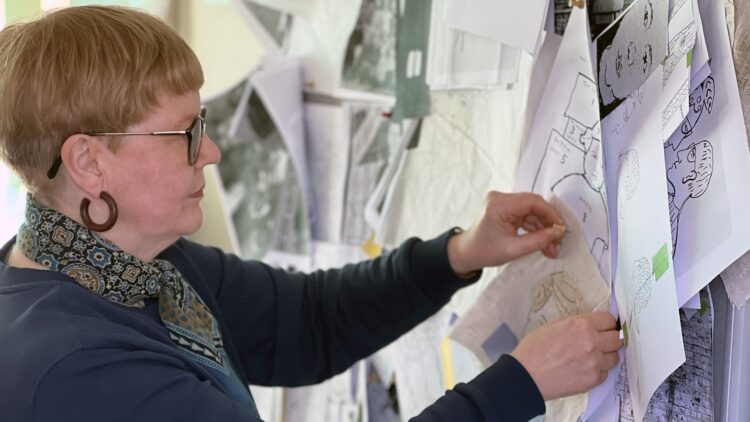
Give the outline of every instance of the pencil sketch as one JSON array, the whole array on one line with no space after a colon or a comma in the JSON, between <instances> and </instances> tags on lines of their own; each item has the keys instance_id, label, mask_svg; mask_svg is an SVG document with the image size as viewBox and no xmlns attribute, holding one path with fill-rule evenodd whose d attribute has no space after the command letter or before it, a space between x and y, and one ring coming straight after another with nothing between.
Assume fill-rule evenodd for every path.
<instances>
[{"instance_id":1,"label":"pencil sketch","mask_svg":"<svg viewBox=\"0 0 750 422\"><path fill-rule=\"evenodd\" d=\"M665 57L667 52L668 0L639 0L604 32L596 40L600 107L603 119L609 114L635 90L641 86Z\"/></svg>"},{"instance_id":2,"label":"pencil sketch","mask_svg":"<svg viewBox=\"0 0 750 422\"><path fill-rule=\"evenodd\" d=\"M690 109L680 128L668 141L664 146L668 185L668 200L672 233L673 257L676 253L678 241L680 215L687 201L692 198L698 198L705 194L710 184L714 170L714 149L710 140L704 139L696 142L684 140L692 137L694 130L704 116L710 115L713 107L715 90L713 77L709 77L692 92L689 102Z\"/></svg>"},{"instance_id":3,"label":"pencil sketch","mask_svg":"<svg viewBox=\"0 0 750 422\"><path fill-rule=\"evenodd\" d=\"M635 148L621 152L618 158L618 190L617 203L618 223L621 227L624 223L624 218L628 204L634 197L640 182L640 166L638 152Z\"/></svg>"},{"instance_id":4,"label":"pencil sketch","mask_svg":"<svg viewBox=\"0 0 750 422\"><path fill-rule=\"evenodd\" d=\"M691 317L687 317L684 311L680 311L680 319L686 356L686 362L672 373L656 390L644 416L644 421L713 421L713 378L712 338L713 310L708 295L705 291L700 293L701 303L707 306ZM622 365L617 378L615 391L619 402L619 422L635 422L628 385L627 365Z\"/></svg>"},{"instance_id":5,"label":"pencil sketch","mask_svg":"<svg viewBox=\"0 0 750 422\"><path fill-rule=\"evenodd\" d=\"M531 306L528 312L526 322L520 336L522 338L535 328L552 321L566 318L583 313L592 308L586 301L579 287L579 283L574 274L564 271L557 271L544 276L535 283L531 290Z\"/></svg>"},{"instance_id":6,"label":"pencil sketch","mask_svg":"<svg viewBox=\"0 0 750 422\"><path fill-rule=\"evenodd\" d=\"M553 128L550 132L545 150L540 161L531 187L532 191L545 195L544 186L549 186L549 191L560 197L564 198L575 192L568 204L583 225L586 237L589 241L590 252L601 266L610 243L602 163L603 163L599 117L596 111L596 86L593 80L579 73L569 97L568 104L563 116L565 128L562 134Z\"/></svg>"},{"instance_id":7,"label":"pencil sketch","mask_svg":"<svg viewBox=\"0 0 750 422\"><path fill-rule=\"evenodd\" d=\"M684 140L691 136L694 130L703 117L711 114L713 107L715 92L715 82L713 77L709 76L697 87L693 91L690 95L689 104L690 109L680 127L680 132L673 135L668 141L673 151L676 151Z\"/></svg>"},{"instance_id":8,"label":"pencil sketch","mask_svg":"<svg viewBox=\"0 0 750 422\"><path fill-rule=\"evenodd\" d=\"M631 334L634 329L636 333L640 333L640 317L643 310L649 305L652 294L652 287L655 282L655 278L653 272L650 261L646 257L642 257L634 261L634 266L628 284L629 295L631 300L628 319Z\"/></svg>"},{"instance_id":9,"label":"pencil sketch","mask_svg":"<svg viewBox=\"0 0 750 422\"><path fill-rule=\"evenodd\" d=\"M701 197L708 189L714 169L712 144L706 140L701 140L675 152L671 151L669 147L665 147L665 157L668 161L667 166L668 196L672 234L673 256L676 252L679 228L680 213L689 199Z\"/></svg>"},{"instance_id":10,"label":"pencil sketch","mask_svg":"<svg viewBox=\"0 0 750 422\"><path fill-rule=\"evenodd\" d=\"M342 83L346 88L393 95L395 90L396 74L396 62L397 0L363 0L358 18L347 45L343 68Z\"/></svg>"}]
</instances>

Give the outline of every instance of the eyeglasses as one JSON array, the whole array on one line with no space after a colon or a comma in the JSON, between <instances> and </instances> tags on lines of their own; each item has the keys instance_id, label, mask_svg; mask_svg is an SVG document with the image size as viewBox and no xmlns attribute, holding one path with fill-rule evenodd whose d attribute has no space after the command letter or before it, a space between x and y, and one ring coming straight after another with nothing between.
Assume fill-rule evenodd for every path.
<instances>
[{"instance_id":1,"label":"eyeglasses","mask_svg":"<svg viewBox=\"0 0 750 422\"><path fill-rule=\"evenodd\" d=\"M168 136L185 135L188 143L188 162L190 166L195 165L200 149L201 141L206 129L206 123L205 118L206 114L206 110L205 106L201 106L200 113L186 130L170 131L138 132L89 132L83 134L91 136L125 136L138 135L161 136ZM48 171L46 176L52 180L56 175L62 163L61 155L58 155L55 161Z\"/></svg>"}]
</instances>

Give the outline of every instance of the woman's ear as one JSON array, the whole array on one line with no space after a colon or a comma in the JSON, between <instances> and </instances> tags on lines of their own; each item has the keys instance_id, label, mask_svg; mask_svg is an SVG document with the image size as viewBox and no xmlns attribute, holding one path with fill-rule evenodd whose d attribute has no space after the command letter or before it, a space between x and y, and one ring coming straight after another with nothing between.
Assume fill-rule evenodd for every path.
<instances>
[{"instance_id":1,"label":"woman's ear","mask_svg":"<svg viewBox=\"0 0 750 422\"><path fill-rule=\"evenodd\" d=\"M98 138L82 134L74 134L67 138L63 144L61 151L62 165L73 183L93 197L97 198L99 194L106 186L106 172L102 170L106 168L105 163L112 153Z\"/></svg>"}]
</instances>

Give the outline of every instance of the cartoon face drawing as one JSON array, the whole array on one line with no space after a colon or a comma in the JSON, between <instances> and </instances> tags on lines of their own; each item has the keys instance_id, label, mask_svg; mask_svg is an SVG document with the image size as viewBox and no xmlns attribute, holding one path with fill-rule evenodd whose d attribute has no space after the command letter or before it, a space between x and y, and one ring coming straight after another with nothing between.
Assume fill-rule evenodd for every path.
<instances>
[{"instance_id":1,"label":"cartoon face drawing","mask_svg":"<svg viewBox=\"0 0 750 422\"><path fill-rule=\"evenodd\" d=\"M663 57L655 57L655 48L652 42L660 38L654 36L656 32L663 28L659 25L654 25L655 12L654 7L655 0L638 0L634 6L622 18L618 26L610 29L615 32L611 42L600 52L598 74L598 79L602 106L616 106L636 89L642 85ZM605 42L606 34L600 42Z\"/></svg>"},{"instance_id":2,"label":"cartoon face drawing","mask_svg":"<svg viewBox=\"0 0 750 422\"><path fill-rule=\"evenodd\" d=\"M680 209L687 199L700 197L706 190L709 184L713 171L713 149L711 143L706 140L692 144L676 153L676 159L667 170L668 187L669 195L674 196L674 203Z\"/></svg>"}]
</instances>

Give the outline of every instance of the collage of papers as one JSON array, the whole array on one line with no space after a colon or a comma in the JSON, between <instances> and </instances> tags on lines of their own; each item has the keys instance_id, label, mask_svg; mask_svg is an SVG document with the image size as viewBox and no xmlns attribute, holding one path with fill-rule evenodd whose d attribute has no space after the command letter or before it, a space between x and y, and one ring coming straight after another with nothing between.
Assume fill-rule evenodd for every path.
<instances>
[{"instance_id":1,"label":"collage of papers","mask_svg":"<svg viewBox=\"0 0 750 422\"><path fill-rule=\"evenodd\" d=\"M538 1L482 0L235 0L235 6L263 45L267 54L241 83L206 101L209 133L222 151L223 159L214 171L234 250L242 256L300 272L328 268L373 257L413 236L431 238L454 226L468 227L480 212L488 191L535 191L549 200L567 223L558 261L536 253L499 268L487 268L478 284L460 291L443 310L381 351L321 385L290 389L253 389L263 419L271 421L407 421L459 382L469 381L539 325L581 313L608 310L620 320L626 346L606 381L589 393L548 402L546 421L600 421L713 420L712 307L707 285L721 274L733 305L740 307L749 299L750 289L735 262L750 249L750 220L741 218L750 203L742 184L750 178L750 155L736 78L724 0L562 0Z\"/></svg>"}]
</instances>

